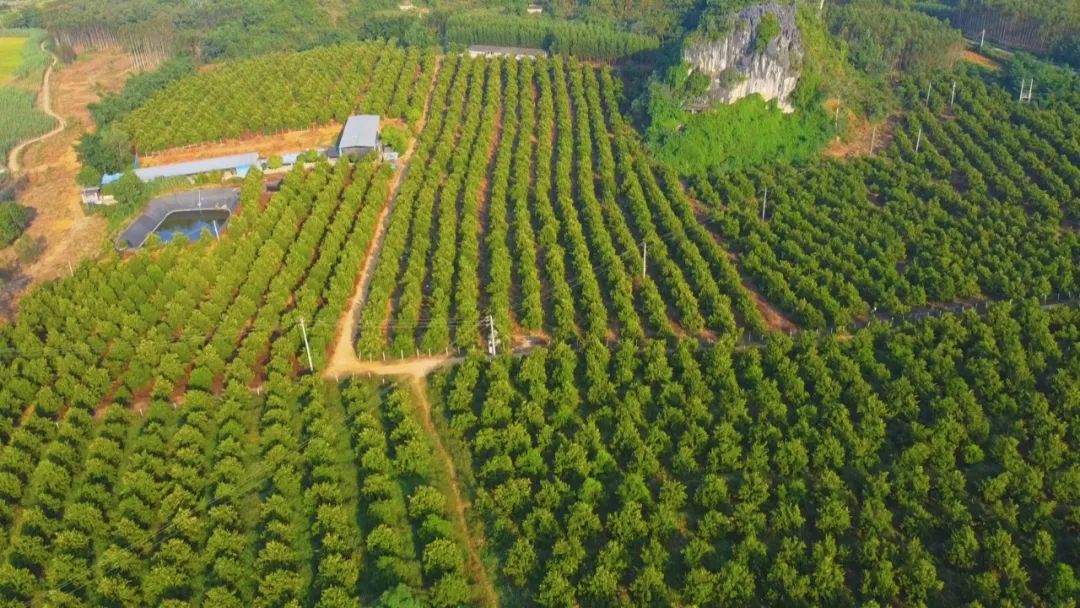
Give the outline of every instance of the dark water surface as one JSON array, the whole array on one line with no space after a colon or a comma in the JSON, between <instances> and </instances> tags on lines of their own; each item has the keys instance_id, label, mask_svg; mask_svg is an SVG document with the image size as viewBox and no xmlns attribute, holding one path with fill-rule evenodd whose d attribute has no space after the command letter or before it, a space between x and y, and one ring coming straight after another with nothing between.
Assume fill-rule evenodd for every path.
<instances>
[{"instance_id":1,"label":"dark water surface","mask_svg":"<svg viewBox=\"0 0 1080 608\"><path fill-rule=\"evenodd\" d=\"M168 242L180 234L185 234L189 240L197 240L205 228L212 236L214 232L214 222L216 221L218 231L223 231L230 214L227 210L215 209L209 210L172 212L154 231L164 242Z\"/></svg>"}]
</instances>

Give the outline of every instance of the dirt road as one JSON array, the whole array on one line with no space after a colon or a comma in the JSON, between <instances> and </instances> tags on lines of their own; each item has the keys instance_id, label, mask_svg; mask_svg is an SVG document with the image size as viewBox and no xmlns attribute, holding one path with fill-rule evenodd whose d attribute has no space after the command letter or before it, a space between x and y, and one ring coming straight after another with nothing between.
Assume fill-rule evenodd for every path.
<instances>
[{"instance_id":1,"label":"dirt road","mask_svg":"<svg viewBox=\"0 0 1080 608\"><path fill-rule=\"evenodd\" d=\"M408 379L422 379L435 371L444 367L455 365L465 360L461 356L438 356L391 360L385 362L352 360L340 362L337 366L332 366L325 372L323 377L337 381L344 377L355 376L373 376L396 377Z\"/></svg>"},{"instance_id":2,"label":"dirt road","mask_svg":"<svg viewBox=\"0 0 1080 608\"><path fill-rule=\"evenodd\" d=\"M443 462L447 472L449 491L449 509L454 520L454 524L462 538L467 552L467 567L475 582L479 585L483 599L483 605L489 608L495 608L499 605L498 596L481 560L477 546L483 543L475 538L467 523L465 512L469 505L462 499L455 465L432 421L430 403L427 399L424 380L415 377L410 383L410 388L414 396L414 400L419 409L420 421L426 433L430 436L438 458Z\"/></svg>"},{"instance_id":3,"label":"dirt road","mask_svg":"<svg viewBox=\"0 0 1080 608\"><path fill-rule=\"evenodd\" d=\"M442 56L437 59L430 82L423 114L417 124L416 133L408 148L398 159L400 168L391 180L388 197L377 219L375 236L371 241L347 309L340 319L336 328L336 337L324 377L332 378L366 372L359 370L365 365L359 359L355 350L355 338L354 331L357 326L359 311L366 300L375 263L379 257L388 227L387 220L402 185L408 173L419 134L422 133L431 107L432 95L438 75L442 67Z\"/></svg>"},{"instance_id":4,"label":"dirt road","mask_svg":"<svg viewBox=\"0 0 1080 608\"><path fill-rule=\"evenodd\" d=\"M58 60L56 56L52 54L52 62L44 73L42 85L37 100L40 109L57 121L56 127L44 134L18 144L10 151L8 161L9 172L16 177L20 171L19 156L24 148L45 140L63 131L65 127L63 118L52 110L50 82L53 70ZM48 53L44 40L41 44L41 50Z\"/></svg>"},{"instance_id":5,"label":"dirt road","mask_svg":"<svg viewBox=\"0 0 1080 608\"><path fill-rule=\"evenodd\" d=\"M19 203L34 208L35 216L26 234L44 244L44 250L37 260L27 265L16 265L13 247L0 252L0 267L6 267L8 277L0 293L0 300L13 307L26 289L68 273L69 264L75 267L82 259L99 255L104 249L107 222L99 216L88 214L80 200L80 189L76 180L80 167L74 148L82 134L93 128L87 105L98 100L107 92L118 90L132 69L130 61L121 50L84 52L72 65L55 65L49 79L48 103L62 122L63 128L54 135L25 147L19 159L20 171L27 176L27 185L19 197Z\"/></svg>"}]
</instances>

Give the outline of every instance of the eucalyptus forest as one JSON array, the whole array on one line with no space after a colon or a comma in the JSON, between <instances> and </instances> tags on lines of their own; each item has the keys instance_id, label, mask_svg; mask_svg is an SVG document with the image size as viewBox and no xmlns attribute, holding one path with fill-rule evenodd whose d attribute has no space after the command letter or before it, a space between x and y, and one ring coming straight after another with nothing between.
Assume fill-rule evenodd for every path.
<instances>
[{"instance_id":1,"label":"eucalyptus forest","mask_svg":"<svg viewBox=\"0 0 1080 608\"><path fill-rule=\"evenodd\" d=\"M998 49L964 41L975 15L1019 19L1008 2L872 3L757 5L747 0L499 3L478 0L215 4L196 28L192 7L122 0L112 14L97 0L55 0L0 12L0 26L37 27L63 70L139 52L147 66L78 108L88 118L66 125L78 179L94 186L150 155L208 155L340 127L354 114L377 114L382 148L363 155L278 148L239 174L144 184L129 170L122 179L148 192L231 187L238 198L226 224L119 252L113 227L100 251L21 291L18 274L0 273L0 373L0 606L424 607L1019 606L1066 608L1080 603L1080 78L1059 64L1073 21L1052 25L1039 4L1030 27L1055 34L1051 44ZM715 86L753 87L756 68L719 77L684 57L684 43L728 45L759 10L768 14L742 42L753 62L771 61L800 27L802 80L791 94L791 113L766 96L724 101ZM0 202L11 226L34 230L34 211ZM771 126L758 138L748 120L768 115Z\"/></svg>"}]
</instances>

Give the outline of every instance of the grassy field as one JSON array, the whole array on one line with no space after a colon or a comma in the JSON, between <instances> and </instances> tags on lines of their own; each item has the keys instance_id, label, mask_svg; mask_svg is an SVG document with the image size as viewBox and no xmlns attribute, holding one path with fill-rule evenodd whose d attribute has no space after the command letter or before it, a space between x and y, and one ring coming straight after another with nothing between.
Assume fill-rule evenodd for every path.
<instances>
[{"instance_id":1,"label":"grassy field","mask_svg":"<svg viewBox=\"0 0 1080 608\"><path fill-rule=\"evenodd\" d=\"M7 81L15 72L21 63L23 58L23 49L28 40L27 37L6 37L0 37L0 83Z\"/></svg>"},{"instance_id":2,"label":"grassy field","mask_svg":"<svg viewBox=\"0 0 1080 608\"><path fill-rule=\"evenodd\" d=\"M54 124L53 119L34 107L34 93L13 87L0 87L0 164L4 164L8 151L20 141L48 131Z\"/></svg>"}]
</instances>

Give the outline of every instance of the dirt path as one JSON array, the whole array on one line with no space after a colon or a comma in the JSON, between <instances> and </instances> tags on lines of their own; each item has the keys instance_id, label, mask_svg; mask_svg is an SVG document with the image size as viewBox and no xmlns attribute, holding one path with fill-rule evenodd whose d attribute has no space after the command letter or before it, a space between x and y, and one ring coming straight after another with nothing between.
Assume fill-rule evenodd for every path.
<instances>
[{"instance_id":1,"label":"dirt path","mask_svg":"<svg viewBox=\"0 0 1080 608\"><path fill-rule=\"evenodd\" d=\"M324 373L324 378L338 381L342 378L355 375L368 376L398 377L411 380L417 380L422 379L440 368L457 364L463 361L465 357L440 355L436 356L383 361L385 362L355 360L343 364Z\"/></svg>"},{"instance_id":2,"label":"dirt path","mask_svg":"<svg viewBox=\"0 0 1080 608\"><path fill-rule=\"evenodd\" d=\"M12 316L20 297L37 284L69 274L69 264L75 267L82 259L99 255L104 249L107 223L101 216L88 214L80 199L80 189L76 180L80 167L74 146L82 134L92 129L92 120L87 106L109 92L119 90L132 70L131 61L120 49L85 52L71 65L56 65L49 79L49 106L61 117L63 128L53 136L26 147L21 154L19 165L28 182L18 198L19 203L34 208L35 217L25 234L45 247L36 261L26 264L16 263L14 247L0 251L0 268L6 277L0 292L0 316Z\"/></svg>"},{"instance_id":3,"label":"dirt path","mask_svg":"<svg viewBox=\"0 0 1080 608\"><path fill-rule=\"evenodd\" d=\"M712 230L705 229L722 251L726 253L728 259L738 272L744 289L748 292L755 306L763 318L768 329L791 334L799 330L798 326L765 298L748 278L744 275L739 265L738 256L724 241L721 237ZM696 197L692 196L690 190L683 181L679 180L678 185L686 199L689 203L693 214L698 223L707 227L711 223L706 208Z\"/></svg>"},{"instance_id":4,"label":"dirt path","mask_svg":"<svg viewBox=\"0 0 1080 608\"><path fill-rule=\"evenodd\" d=\"M360 361L355 350L354 331L358 323L359 311L367 299L375 263L380 256L388 227L387 220L411 165L411 160L418 140L425 127L432 103L432 95L438 75L442 68L442 56L436 62L428 89L424 112L417 124L416 133L408 148L399 158L399 169L391 180L387 199L377 219L374 237L369 245L365 258L346 311L338 321L333 349L330 355L324 378L337 378L348 375L368 373L364 363ZM383 375L401 375L391 373Z\"/></svg>"},{"instance_id":5,"label":"dirt path","mask_svg":"<svg viewBox=\"0 0 1080 608\"><path fill-rule=\"evenodd\" d=\"M427 398L424 382L417 377L410 382L410 388L413 393L420 412L420 421L425 431L432 439L438 458L444 463L448 475L449 495L449 506L454 522L462 537L468 554L468 567L481 590L484 606L494 608L499 605L498 596L481 560L477 546L483 542L482 538L478 541L469 528L465 514L470 505L462 499L455 465L432 421L430 403Z\"/></svg>"},{"instance_id":6,"label":"dirt path","mask_svg":"<svg viewBox=\"0 0 1080 608\"><path fill-rule=\"evenodd\" d=\"M17 176L20 170L19 161L19 156L26 147L45 140L63 131L65 127L64 119L52 109L50 84L53 70L57 63L57 57L50 52L52 61L44 74L42 84L38 98L38 104L41 110L57 121L57 126L48 132L32 139L20 143L10 151L8 161L9 170L12 176ZM44 40L41 44L41 51L48 52Z\"/></svg>"}]
</instances>

